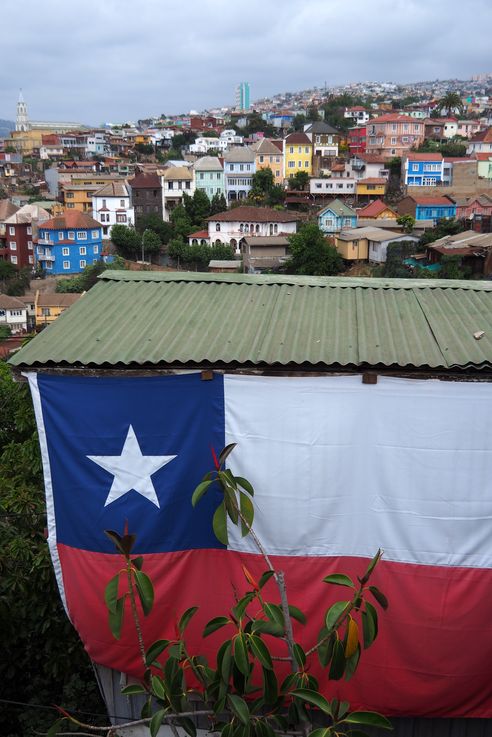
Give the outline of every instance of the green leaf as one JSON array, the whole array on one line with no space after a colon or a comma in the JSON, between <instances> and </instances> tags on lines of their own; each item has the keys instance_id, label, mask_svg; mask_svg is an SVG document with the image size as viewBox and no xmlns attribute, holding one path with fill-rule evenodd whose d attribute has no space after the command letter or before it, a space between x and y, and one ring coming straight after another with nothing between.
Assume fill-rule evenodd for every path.
<instances>
[{"instance_id":1,"label":"green leaf","mask_svg":"<svg viewBox=\"0 0 492 737\"><path fill-rule=\"evenodd\" d=\"M273 669L262 667L263 681L263 693L264 699L267 704L273 704L277 701L278 697L278 684L276 676Z\"/></svg>"},{"instance_id":2,"label":"green leaf","mask_svg":"<svg viewBox=\"0 0 492 737\"><path fill-rule=\"evenodd\" d=\"M252 626L252 630L256 633L262 633L271 635L275 637L280 637L284 635L284 627L275 623L270 621L260 620L255 620Z\"/></svg>"},{"instance_id":3,"label":"green leaf","mask_svg":"<svg viewBox=\"0 0 492 737\"><path fill-rule=\"evenodd\" d=\"M326 667L330 661L333 654L333 650L334 644L336 637L335 633L332 633L328 640L318 647L318 657L322 667ZM323 627L320 632L318 638L318 642L324 639L328 633L325 627Z\"/></svg>"},{"instance_id":4,"label":"green leaf","mask_svg":"<svg viewBox=\"0 0 492 737\"><path fill-rule=\"evenodd\" d=\"M194 508L204 494L205 494L209 487L213 482L213 480L207 480L201 482L195 489L192 495L191 503Z\"/></svg>"},{"instance_id":5,"label":"green leaf","mask_svg":"<svg viewBox=\"0 0 492 737\"><path fill-rule=\"evenodd\" d=\"M248 675L250 670L250 666L246 644L243 635L239 634L234 640L234 661L237 667L242 674L246 676Z\"/></svg>"},{"instance_id":6,"label":"green leaf","mask_svg":"<svg viewBox=\"0 0 492 737\"><path fill-rule=\"evenodd\" d=\"M334 734L333 733L331 727L326 727L328 728L317 728L312 731L309 733L308 737L329 737Z\"/></svg>"},{"instance_id":7,"label":"green leaf","mask_svg":"<svg viewBox=\"0 0 492 737\"><path fill-rule=\"evenodd\" d=\"M135 558L131 561L131 562L134 567L139 570L142 570L144 560L143 556L139 556Z\"/></svg>"},{"instance_id":8,"label":"green leaf","mask_svg":"<svg viewBox=\"0 0 492 737\"><path fill-rule=\"evenodd\" d=\"M337 639L334 644L333 653L329 673L329 678L333 680L338 680L342 678L345 670L345 663L344 646L343 642Z\"/></svg>"},{"instance_id":9,"label":"green leaf","mask_svg":"<svg viewBox=\"0 0 492 737\"><path fill-rule=\"evenodd\" d=\"M228 617L222 616L214 618L207 623L203 631L203 637L206 637L219 629L224 626L232 622Z\"/></svg>"},{"instance_id":10,"label":"green leaf","mask_svg":"<svg viewBox=\"0 0 492 737\"><path fill-rule=\"evenodd\" d=\"M125 687L121 690L121 695L133 695L138 694L147 693L146 689L140 684L132 684Z\"/></svg>"},{"instance_id":11,"label":"green leaf","mask_svg":"<svg viewBox=\"0 0 492 737\"><path fill-rule=\"evenodd\" d=\"M106 586L105 591L105 602L107 607L110 612L115 613L117 604L118 591L119 577L119 573L112 577Z\"/></svg>"},{"instance_id":12,"label":"green leaf","mask_svg":"<svg viewBox=\"0 0 492 737\"><path fill-rule=\"evenodd\" d=\"M304 668L306 661L306 655L302 647L298 643L294 643L293 648L294 657L297 663L300 668Z\"/></svg>"},{"instance_id":13,"label":"green leaf","mask_svg":"<svg viewBox=\"0 0 492 737\"><path fill-rule=\"evenodd\" d=\"M299 698L315 706L325 713L331 716L331 708L329 703L320 693L313 691L309 689L297 689L291 692L292 696Z\"/></svg>"},{"instance_id":14,"label":"green leaf","mask_svg":"<svg viewBox=\"0 0 492 737\"><path fill-rule=\"evenodd\" d=\"M224 465L223 464L229 455L234 449L236 447L237 443L231 443L224 447L224 448L220 453L218 459L220 465Z\"/></svg>"},{"instance_id":15,"label":"green leaf","mask_svg":"<svg viewBox=\"0 0 492 737\"><path fill-rule=\"evenodd\" d=\"M125 595L117 599L116 605L114 611L109 611L109 626L112 633L116 640L120 639L124 613L124 603L126 595Z\"/></svg>"},{"instance_id":16,"label":"green leaf","mask_svg":"<svg viewBox=\"0 0 492 737\"><path fill-rule=\"evenodd\" d=\"M52 724L47 733L46 732L46 737L54 737L58 734L61 729L62 726L66 719L67 718L60 718Z\"/></svg>"},{"instance_id":17,"label":"green leaf","mask_svg":"<svg viewBox=\"0 0 492 737\"><path fill-rule=\"evenodd\" d=\"M169 645L170 641L165 639L161 639L154 642L147 650L145 658L145 662L146 666L152 665L156 659Z\"/></svg>"},{"instance_id":18,"label":"green leaf","mask_svg":"<svg viewBox=\"0 0 492 737\"><path fill-rule=\"evenodd\" d=\"M243 618L246 609L249 604L254 598L254 593L250 592L240 599L234 607L232 611L235 618L239 620Z\"/></svg>"},{"instance_id":19,"label":"green leaf","mask_svg":"<svg viewBox=\"0 0 492 737\"><path fill-rule=\"evenodd\" d=\"M242 518L241 523L242 537L246 536L249 532L252 526L254 518L254 506L249 496L242 492L241 491L239 495L240 501L240 508L243 519Z\"/></svg>"},{"instance_id":20,"label":"green leaf","mask_svg":"<svg viewBox=\"0 0 492 737\"><path fill-rule=\"evenodd\" d=\"M370 562L363 577L360 579L360 583L363 585L367 583L375 567L378 563L382 555L382 551L380 548Z\"/></svg>"},{"instance_id":21,"label":"green leaf","mask_svg":"<svg viewBox=\"0 0 492 737\"><path fill-rule=\"evenodd\" d=\"M112 530L105 530L104 532L107 537L112 541L116 548L120 553L124 554L123 548L121 544L122 538L118 533Z\"/></svg>"},{"instance_id":22,"label":"green leaf","mask_svg":"<svg viewBox=\"0 0 492 737\"><path fill-rule=\"evenodd\" d=\"M362 614L363 636L364 646L366 649L373 643L377 636L378 630L378 617L376 609L368 602L366 602L366 610Z\"/></svg>"},{"instance_id":23,"label":"green leaf","mask_svg":"<svg viewBox=\"0 0 492 737\"><path fill-rule=\"evenodd\" d=\"M250 720L250 713L248 707L246 703L242 698L238 696L233 694L228 694L228 700L231 710L238 719L245 725L249 724Z\"/></svg>"},{"instance_id":24,"label":"green leaf","mask_svg":"<svg viewBox=\"0 0 492 737\"><path fill-rule=\"evenodd\" d=\"M340 601L332 605L326 614L325 620L325 624L328 631L330 631L341 617L344 611L349 609L350 602L346 601ZM340 622L344 620L340 620Z\"/></svg>"},{"instance_id":25,"label":"green leaf","mask_svg":"<svg viewBox=\"0 0 492 737\"><path fill-rule=\"evenodd\" d=\"M151 684L153 692L157 698L163 700L166 698L166 694L162 678L154 675L151 679Z\"/></svg>"},{"instance_id":26,"label":"green leaf","mask_svg":"<svg viewBox=\"0 0 492 737\"><path fill-rule=\"evenodd\" d=\"M260 637L253 634L249 636L249 643L253 654L258 660L264 668L272 669L273 667L271 656L269 651L267 647Z\"/></svg>"},{"instance_id":27,"label":"green leaf","mask_svg":"<svg viewBox=\"0 0 492 737\"><path fill-rule=\"evenodd\" d=\"M360 658L361 650L360 643L355 652L346 660L345 673L345 680L349 681L354 674L357 668Z\"/></svg>"},{"instance_id":28,"label":"green leaf","mask_svg":"<svg viewBox=\"0 0 492 737\"><path fill-rule=\"evenodd\" d=\"M178 629L181 636L182 636L191 619L198 610L198 606L194 606L189 608L184 612L179 621L178 625Z\"/></svg>"},{"instance_id":29,"label":"green leaf","mask_svg":"<svg viewBox=\"0 0 492 737\"><path fill-rule=\"evenodd\" d=\"M254 490L252 486L248 480L242 477L236 475L235 479L237 484L240 486L248 493L252 496L254 496Z\"/></svg>"},{"instance_id":30,"label":"green leaf","mask_svg":"<svg viewBox=\"0 0 492 737\"><path fill-rule=\"evenodd\" d=\"M213 517L213 530L216 537L219 541L226 546L228 545L227 518L225 503L223 501L216 510Z\"/></svg>"},{"instance_id":31,"label":"green leaf","mask_svg":"<svg viewBox=\"0 0 492 737\"><path fill-rule=\"evenodd\" d=\"M350 577L343 574L333 574L323 578L323 582L353 588L355 588L354 584Z\"/></svg>"},{"instance_id":32,"label":"green leaf","mask_svg":"<svg viewBox=\"0 0 492 737\"><path fill-rule=\"evenodd\" d=\"M268 570L262 574L259 580L259 588L262 589L263 587L274 574L274 571L270 570Z\"/></svg>"},{"instance_id":33,"label":"green leaf","mask_svg":"<svg viewBox=\"0 0 492 737\"><path fill-rule=\"evenodd\" d=\"M370 592L383 609L386 610L388 607L388 601L385 595L376 587L372 585L368 587Z\"/></svg>"},{"instance_id":34,"label":"green leaf","mask_svg":"<svg viewBox=\"0 0 492 737\"><path fill-rule=\"evenodd\" d=\"M233 524L237 526L239 519L239 513L237 503L236 494L233 488L232 490L228 484L223 490L224 496L224 501L227 513Z\"/></svg>"},{"instance_id":35,"label":"green leaf","mask_svg":"<svg viewBox=\"0 0 492 737\"><path fill-rule=\"evenodd\" d=\"M185 717L180 717L178 721L179 725L183 728L190 737L196 737L197 732L196 727L192 719Z\"/></svg>"},{"instance_id":36,"label":"green leaf","mask_svg":"<svg viewBox=\"0 0 492 737\"><path fill-rule=\"evenodd\" d=\"M157 734L161 726L163 719L165 715L165 709L161 709L153 714L151 721L149 725L151 737L156 737Z\"/></svg>"},{"instance_id":37,"label":"green leaf","mask_svg":"<svg viewBox=\"0 0 492 737\"><path fill-rule=\"evenodd\" d=\"M148 575L141 571L135 570L134 573L136 586L137 590L144 614L147 615L151 612L154 600L154 590L152 582Z\"/></svg>"},{"instance_id":38,"label":"green leaf","mask_svg":"<svg viewBox=\"0 0 492 737\"><path fill-rule=\"evenodd\" d=\"M306 617L302 611L296 607L290 604L289 603L288 608L291 617L296 620L302 624L306 624Z\"/></svg>"},{"instance_id":39,"label":"green leaf","mask_svg":"<svg viewBox=\"0 0 492 737\"><path fill-rule=\"evenodd\" d=\"M223 651L222 656L220 669L222 678L224 682L228 682L231 674L232 662L232 641L228 641L226 646Z\"/></svg>"},{"instance_id":40,"label":"green leaf","mask_svg":"<svg viewBox=\"0 0 492 737\"><path fill-rule=\"evenodd\" d=\"M350 724L355 724L374 727L381 729L393 730L393 726L387 718L380 714L375 712L359 711L348 714L343 721Z\"/></svg>"},{"instance_id":41,"label":"green leaf","mask_svg":"<svg viewBox=\"0 0 492 737\"><path fill-rule=\"evenodd\" d=\"M268 618L272 621L284 628L285 626L284 618L283 613L281 609L278 605L270 603L265 603L263 607L265 613Z\"/></svg>"}]
</instances>

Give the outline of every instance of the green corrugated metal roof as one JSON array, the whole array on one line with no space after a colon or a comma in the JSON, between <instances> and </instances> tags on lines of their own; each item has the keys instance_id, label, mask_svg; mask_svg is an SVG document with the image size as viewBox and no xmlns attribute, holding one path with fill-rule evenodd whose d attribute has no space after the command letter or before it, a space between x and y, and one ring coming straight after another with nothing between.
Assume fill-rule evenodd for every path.
<instances>
[{"instance_id":1,"label":"green corrugated metal roof","mask_svg":"<svg viewBox=\"0 0 492 737\"><path fill-rule=\"evenodd\" d=\"M95 287L11 359L12 364L19 367L66 366L84 367L205 366L315 367L319 369L343 367L391 367L451 370L492 369L492 282L368 279L153 272L120 272L108 270ZM481 341L472 337L477 330L485 333Z\"/></svg>"}]
</instances>

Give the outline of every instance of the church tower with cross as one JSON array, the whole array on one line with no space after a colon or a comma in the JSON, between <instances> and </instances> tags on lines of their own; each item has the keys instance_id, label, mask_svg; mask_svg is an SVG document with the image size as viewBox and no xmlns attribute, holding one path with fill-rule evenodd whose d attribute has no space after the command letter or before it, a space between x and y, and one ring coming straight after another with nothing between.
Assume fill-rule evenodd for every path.
<instances>
[{"instance_id":1,"label":"church tower with cross","mask_svg":"<svg viewBox=\"0 0 492 737\"><path fill-rule=\"evenodd\" d=\"M23 99L22 90L20 90L17 104L16 109L16 131L21 131L26 132L30 130L27 109L27 105Z\"/></svg>"}]
</instances>

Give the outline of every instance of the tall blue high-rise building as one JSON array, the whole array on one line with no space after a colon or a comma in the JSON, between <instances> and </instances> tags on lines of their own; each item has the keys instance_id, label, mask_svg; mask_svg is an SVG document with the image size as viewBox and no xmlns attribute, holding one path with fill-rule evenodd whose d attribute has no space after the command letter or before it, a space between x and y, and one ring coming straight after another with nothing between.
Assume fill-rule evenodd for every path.
<instances>
[{"instance_id":1,"label":"tall blue high-rise building","mask_svg":"<svg viewBox=\"0 0 492 737\"><path fill-rule=\"evenodd\" d=\"M240 82L236 88L236 109L246 111L250 109L250 86L248 82Z\"/></svg>"}]
</instances>

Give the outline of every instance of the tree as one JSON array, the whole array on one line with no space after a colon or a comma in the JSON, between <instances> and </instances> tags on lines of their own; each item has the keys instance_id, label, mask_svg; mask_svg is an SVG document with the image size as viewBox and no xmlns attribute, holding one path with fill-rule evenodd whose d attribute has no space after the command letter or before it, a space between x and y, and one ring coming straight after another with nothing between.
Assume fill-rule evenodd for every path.
<instances>
[{"instance_id":1,"label":"tree","mask_svg":"<svg viewBox=\"0 0 492 737\"><path fill-rule=\"evenodd\" d=\"M32 406L26 384L14 382L9 367L2 361L0 365L0 537L0 650L0 676L3 700L48 705L61 702L76 710L81 707L87 712L104 713L104 706L99 695L91 663L63 609L54 577L45 536L45 506L39 446ZM12 736L30 734L37 730L45 732L53 721L55 712L48 709L31 709L4 702L0 711L0 734Z\"/></svg>"},{"instance_id":2,"label":"tree","mask_svg":"<svg viewBox=\"0 0 492 737\"><path fill-rule=\"evenodd\" d=\"M217 213L223 212L227 210L227 203L225 197L223 193L215 193L212 198L210 211L210 215L219 214Z\"/></svg>"},{"instance_id":3,"label":"tree","mask_svg":"<svg viewBox=\"0 0 492 737\"><path fill-rule=\"evenodd\" d=\"M415 218L408 214L398 216L397 220L397 224L401 225L403 229L403 232L408 234L412 232L414 228L415 224Z\"/></svg>"},{"instance_id":4,"label":"tree","mask_svg":"<svg viewBox=\"0 0 492 737\"><path fill-rule=\"evenodd\" d=\"M141 247L141 237L133 227L129 227L121 224L114 224L111 230L111 239L119 254L125 258L134 259L138 257Z\"/></svg>"},{"instance_id":5,"label":"tree","mask_svg":"<svg viewBox=\"0 0 492 737\"><path fill-rule=\"evenodd\" d=\"M158 235L162 244L167 244L172 237L174 232L172 224L163 220L155 213L151 213L139 219L137 229L141 234L146 230L151 230Z\"/></svg>"},{"instance_id":6,"label":"tree","mask_svg":"<svg viewBox=\"0 0 492 737\"><path fill-rule=\"evenodd\" d=\"M185 193L183 199L184 208L193 225L198 228L203 227L206 219L210 214L211 204L207 195L202 189L196 189L192 197Z\"/></svg>"},{"instance_id":7,"label":"tree","mask_svg":"<svg viewBox=\"0 0 492 737\"><path fill-rule=\"evenodd\" d=\"M170 216L174 231L176 237L181 237L183 240L192 232L193 226L192 222L183 205L179 205L172 211Z\"/></svg>"},{"instance_id":8,"label":"tree","mask_svg":"<svg viewBox=\"0 0 492 737\"><path fill-rule=\"evenodd\" d=\"M288 273L302 275L325 276L339 274L343 269L343 259L334 246L329 243L316 223L306 223L300 227L298 233L289 237L290 249L291 256L286 266Z\"/></svg>"},{"instance_id":9,"label":"tree","mask_svg":"<svg viewBox=\"0 0 492 737\"><path fill-rule=\"evenodd\" d=\"M304 171L299 171L294 175L289 178L289 188L292 189L303 191L307 185L309 181L309 174Z\"/></svg>"},{"instance_id":10,"label":"tree","mask_svg":"<svg viewBox=\"0 0 492 737\"><path fill-rule=\"evenodd\" d=\"M421 237L419 241L420 245L425 245L441 238L447 235L453 235L463 231L464 229L463 224L451 217L450 219L440 220L435 227L425 232Z\"/></svg>"},{"instance_id":11,"label":"tree","mask_svg":"<svg viewBox=\"0 0 492 737\"><path fill-rule=\"evenodd\" d=\"M142 235L142 259L144 260L146 255L158 254L161 249L161 242L159 236L153 231L147 228Z\"/></svg>"},{"instance_id":12,"label":"tree","mask_svg":"<svg viewBox=\"0 0 492 737\"><path fill-rule=\"evenodd\" d=\"M186 261L186 254L188 246L182 238L173 238L169 243L167 248L168 256L177 262L178 269L180 266L180 264Z\"/></svg>"},{"instance_id":13,"label":"tree","mask_svg":"<svg viewBox=\"0 0 492 737\"><path fill-rule=\"evenodd\" d=\"M309 122L315 122L320 120L320 117L317 106L312 105L310 106L309 106L306 112L306 121Z\"/></svg>"},{"instance_id":14,"label":"tree","mask_svg":"<svg viewBox=\"0 0 492 737\"><path fill-rule=\"evenodd\" d=\"M438 101L437 108L440 114L444 113L449 117L456 113L461 116L464 111L462 100L458 92L449 91Z\"/></svg>"},{"instance_id":15,"label":"tree","mask_svg":"<svg viewBox=\"0 0 492 737\"><path fill-rule=\"evenodd\" d=\"M304 126L306 123L306 117L302 114L296 114L293 119L292 124L292 128L296 131L302 131L304 130Z\"/></svg>"}]
</instances>

